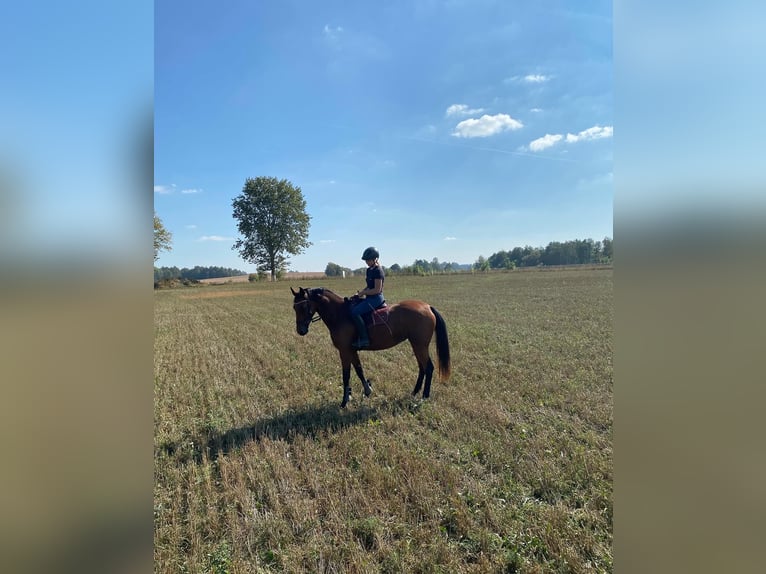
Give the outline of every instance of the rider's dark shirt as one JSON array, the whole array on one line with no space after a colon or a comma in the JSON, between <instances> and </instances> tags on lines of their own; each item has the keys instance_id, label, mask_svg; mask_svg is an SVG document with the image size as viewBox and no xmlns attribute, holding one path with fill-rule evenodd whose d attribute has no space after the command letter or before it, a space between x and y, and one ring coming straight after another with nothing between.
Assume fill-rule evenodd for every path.
<instances>
[{"instance_id":1,"label":"rider's dark shirt","mask_svg":"<svg viewBox=\"0 0 766 574\"><path fill-rule=\"evenodd\" d=\"M375 285L375 279L381 279L382 283L386 279L382 268L378 265L370 267L366 270L366 285L367 289L373 289Z\"/></svg>"}]
</instances>

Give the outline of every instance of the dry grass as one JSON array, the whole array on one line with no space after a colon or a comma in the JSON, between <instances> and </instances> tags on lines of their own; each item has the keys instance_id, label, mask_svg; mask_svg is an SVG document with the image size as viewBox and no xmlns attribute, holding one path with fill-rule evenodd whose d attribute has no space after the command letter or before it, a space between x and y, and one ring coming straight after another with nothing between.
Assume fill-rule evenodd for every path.
<instances>
[{"instance_id":1,"label":"dry grass","mask_svg":"<svg viewBox=\"0 0 766 574\"><path fill-rule=\"evenodd\" d=\"M415 297L432 303L448 321L454 375L448 383L434 382L431 399L424 404L409 397L418 372L409 345L361 356L374 386L372 398L363 401L359 380L353 380L354 398L345 412L337 408L342 396L338 358L325 327L317 322L306 337L296 335L288 281L204 289L223 296L190 299L183 290L155 292L155 572L608 572L612 570L612 271L569 271L428 277L391 277L385 284L389 302ZM324 285L343 295L358 289L358 279L301 284L305 287Z\"/></svg>"}]
</instances>

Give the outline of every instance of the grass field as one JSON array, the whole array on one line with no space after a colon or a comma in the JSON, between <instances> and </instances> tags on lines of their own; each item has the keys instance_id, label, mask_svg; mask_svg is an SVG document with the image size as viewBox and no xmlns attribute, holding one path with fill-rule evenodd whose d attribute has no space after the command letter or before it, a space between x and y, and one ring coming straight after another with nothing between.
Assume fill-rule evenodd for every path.
<instances>
[{"instance_id":1,"label":"grass field","mask_svg":"<svg viewBox=\"0 0 766 574\"><path fill-rule=\"evenodd\" d=\"M361 287L359 278L296 284L287 282L219 285L155 292L155 572L234 573L273 572L612 572L612 447L613 395L612 336L612 270L568 270L564 271L388 278L385 291L390 304L409 297L425 300L439 310L447 322L452 356L452 379L443 384L435 374L431 398L423 403L409 397L418 372L409 344L360 356L374 389L370 399L363 399L359 380L352 374L353 398L347 410L338 409L342 394L340 364L323 323L315 323L306 337L296 335L290 288L324 286L346 296Z\"/></svg>"}]
</instances>

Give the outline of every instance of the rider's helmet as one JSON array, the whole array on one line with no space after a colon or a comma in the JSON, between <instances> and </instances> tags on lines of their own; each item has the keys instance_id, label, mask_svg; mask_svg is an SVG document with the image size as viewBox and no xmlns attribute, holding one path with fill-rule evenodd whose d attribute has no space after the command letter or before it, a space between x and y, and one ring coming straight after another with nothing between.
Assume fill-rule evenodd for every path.
<instances>
[{"instance_id":1,"label":"rider's helmet","mask_svg":"<svg viewBox=\"0 0 766 574\"><path fill-rule=\"evenodd\" d=\"M380 254L376 248L371 246L364 250L362 257L363 260L369 260L378 259Z\"/></svg>"}]
</instances>

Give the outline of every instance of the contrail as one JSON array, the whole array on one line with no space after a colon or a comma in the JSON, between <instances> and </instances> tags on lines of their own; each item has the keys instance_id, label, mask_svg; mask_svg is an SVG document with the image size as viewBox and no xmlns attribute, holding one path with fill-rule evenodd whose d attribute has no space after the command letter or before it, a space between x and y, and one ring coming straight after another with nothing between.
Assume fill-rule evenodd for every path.
<instances>
[{"instance_id":1,"label":"contrail","mask_svg":"<svg viewBox=\"0 0 766 574\"><path fill-rule=\"evenodd\" d=\"M571 159L558 157L554 157L532 153L516 151L487 147L461 144L450 141L439 141L415 136L397 135L393 135L389 134L389 137L408 140L455 147L460 147L468 149L513 155L553 161L576 163L578 161ZM340 129L345 129L352 130L352 126L323 122L324 126Z\"/></svg>"},{"instance_id":2,"label":"contrail","mask_svg":"<svg viewBox=\"0 0 766 574\"><path fill-rule=\"evenodd\" d=\"M393 136L403 139L450 146L467 148L482 151L487 151L512 155L531 157L538 159L567 162L576 162L576 160L566 158L556 157L516 151L478 146L474 146L444 141L429 140L429 139L410 136Z\"/></svg>"}]
</instances>

